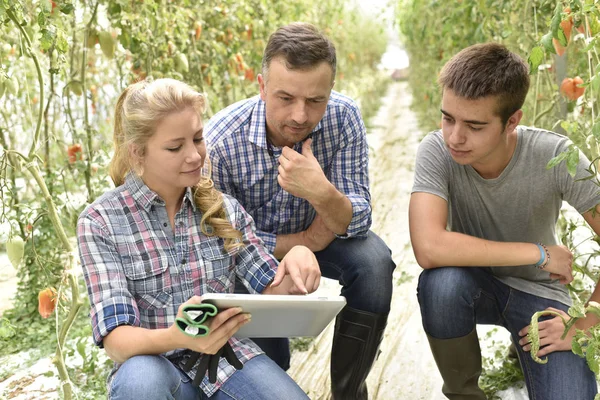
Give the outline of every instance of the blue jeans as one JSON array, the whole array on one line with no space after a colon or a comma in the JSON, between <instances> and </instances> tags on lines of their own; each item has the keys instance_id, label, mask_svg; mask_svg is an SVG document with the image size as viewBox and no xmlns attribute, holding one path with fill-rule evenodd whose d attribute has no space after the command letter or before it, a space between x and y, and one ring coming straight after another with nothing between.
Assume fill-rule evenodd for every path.
<instances>
[{"instance_id":1,"label":"blue jeans","mask_svg":"<svg viewBox=\"0 0 600 400\"><path fill-rule=\"evenodd\" d=\"M393 286L392 276L395 266L391 256L391 251L379 236L369 230L367 238L336 239L325 249L315 253L320 266L321 272L324 277L337 280L342 286L341 295L346 298L348 306L357 310L386 315L389 313ZM287 338L277 338L275 339L253 339L261 348L270 357L284 370L288 370L290 361L289 342ZM236 293L249 293L238 279L235 290Z\"/></svg>"},{"instance_id":2,"label":"blue jeans","mask_svg":"<svg viewBox=\"0 0 600 400\"><path fill-rule=\"evenodd\" d=\"M154 400L164 400L168 399L183 400L202 400L209 399L199 388L194 387L188 376L163 356L144 355L133 357L126 361L117 371L109 383L109 400L129 400L133 399ZM309 399L302 389L283 371L270 359L264 354L253 358L244 364L243 369L236 371L210 399L215 400L254 400Z\"/></svg>"},{"instance_id":3,"label":"blue jeans","mask_svg":"<svg viewBox=\"0 0 600 400\"><path fill-rule=\"evenodd\" d=\"M583 359L569 351L554 352L548 355L548 363L543 365L532 360L529 352L524 352L518 344L520 337L517 333L530 323L531 317L535 312L551 307L567 311L568 306L556 301L539 297L511 288L494 277L487 268L469 268L446 267L422 271L419 279L418 296L424 330L430 336L439 339L459 338L468 334L479 324L503 326L508 329L516 346L530 399L537 400L562 400L567 399L592 400L597 392L596 378Z\"/></svg>"}]
</instances>

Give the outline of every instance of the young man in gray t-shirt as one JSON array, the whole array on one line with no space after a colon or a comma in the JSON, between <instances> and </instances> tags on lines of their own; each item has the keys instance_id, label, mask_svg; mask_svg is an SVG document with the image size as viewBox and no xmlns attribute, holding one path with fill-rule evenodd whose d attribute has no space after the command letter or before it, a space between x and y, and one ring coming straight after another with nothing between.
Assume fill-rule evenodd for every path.
<instances>
[{"instance_id":1,"label":"young man in gray t-shirt","mask_svg":"<svg viewBox=\"0 0 600 400\"><path fill-rule=\"evenodd\" d=\"M528 68L522 59L497 43L473 45L458 53L444 67L438 80L442 89L442 130L430 133L422 142L417 153L414 184L409 209L410 235L417 262L424 270L419 278L418 295L424 328L427 334L432 352L444 381L442 390L449 399L486 399L478 384L482 362L475 324L494 324L506 327L515 341L530 398L549 400L556 399L593 399L597 391L596 379L584 360L570 351L575 328L562 341L563 323L559 317L547 319L539 324L541 343L539 357L548 356L548 364L542 365L534 362L528 353L531 347L526 336L530 319L535 312L550 308L559 311L566 319L570 298L564 285L572 281L572 252L566 247L558 244L555 227L563 199L580 212L596 233L600 235L600 215L591 212L600 202L600 194L593 180L576 181L588 175L589 162L582 153L575 177L570 176L564 164L546 170L547 162L572 145L567 138L552 132L519 126L523 114L521 109L529 87ZM586 329L599 322L598 318L590 315L574 324L576 329ZM600 290L596 289L589 300L600 301Z\"/></svg>"}]
</instances>

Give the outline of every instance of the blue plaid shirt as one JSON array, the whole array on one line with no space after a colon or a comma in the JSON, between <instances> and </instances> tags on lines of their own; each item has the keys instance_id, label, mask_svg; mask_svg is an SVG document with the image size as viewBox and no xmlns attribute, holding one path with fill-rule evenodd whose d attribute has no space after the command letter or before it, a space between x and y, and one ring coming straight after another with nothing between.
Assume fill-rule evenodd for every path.
<instances>
[{"instance_id":1,"label":"blue plaid shirt","mask_svg":"<svg viewBox=\"0 0 600 400\"><path fill-rule=\"evenodd\" d=\"M258 228L257 232L271 251L275 248L277 235L296 233L307 229L317 214L310 203L283 190L278 183L278 159L283 149L267 144L265 104L258 96L233 104L214 115L204 129L213 170L213 178L218 189L235 197L254 219ZM351 201L353 212L352 219L343 238L365 236L371 224L371 212L368 173L368 148L366 140L366 130L356 103L351 99L339 93L332 91L324 116L312 132L312 151L329 181ZM302 141L294 146L294 150L301 153Z\"/></svg>"},{"instance_id":2,"label":"blue plaid shirt","mask_svg":"<svg viewBox=\"0 0 600 400\"><path fill-rule=\"evenodd\" d=\"M91 306L90 312L94 342L101 347L104 337L121 324L153 329L165 329L174 323L179 306L193 296L209 292L233 292L235 275L239 277L251 293L261 293L275 276L277 261L268 253L259 237L255 236L253 220L233 198L224 195L224 205L227 217L233 226L242 232L245 246L229 253L224 251L222 238L205 236L200 229L201 213L194 202L191 190L187 190L180 210L175 217L173 230L168 218L164 201L135 175L129 174L124 184L104 194L82 212L78 221L77 234L80 257ZM201 384L202 390L210 397L236 371L223 357L219 363L216 385L209 383L206 376ZM242 363L263 352L252 340L232 337L229 342ZM164 355L176 365L183 365L191 355L190 350L178 349ZM188 374L192 380L195 376L196 365Z\"/></svg>"}]
</instances>

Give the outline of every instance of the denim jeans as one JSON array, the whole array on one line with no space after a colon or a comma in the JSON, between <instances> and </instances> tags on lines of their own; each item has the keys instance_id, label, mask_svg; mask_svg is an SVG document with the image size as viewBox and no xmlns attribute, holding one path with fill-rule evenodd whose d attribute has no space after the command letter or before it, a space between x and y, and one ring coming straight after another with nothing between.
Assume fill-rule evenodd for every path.
<instances>
[{"instance_id":1,"label":"denim jeans","mask_svg":"<svg viewBox=\"0 0 600 400\"><path fill-rule=\"evenodd\" d=\"M370 230L366 238L336 239L325 249L315 253L320 266L321 272L324 277L337 280L342 285L341 294L346 298L348 307L377 314L389 314L393 283L392 275L395 267L391 257L391 251L381 238ZM279 366L285 370L289 369L290 355L288 338L275 338L273 339L253 339ZM235 293L248 293L245 287L237 279Z\"/></svg>"},{"instance_id":2,"label":"denim jeans","mask_svg":"<svg viewBox=\"0 0 600 400\"><path fill-rule=\"evenodd\" d=\"M539 297L511 288L494 277L487 268L445 267L422 271L418 286L418 298L425 332L432 337L440 339L460 338L471 332L477 324L495 325L502 326L508 329L516 346L530 399L535 400L562 400L567 399L592 400L597 392L597 386L595 377L584 360L570 351L562 351L549 354L547 364L539 364L532 360L529 352L524 352L518 344L520 337L517 333L530 323L531 317L535 312L551 307L567 311L568 306L556 301Z\"/></svg>"},{"instance_id":3,"label":"denim jeans","mask_svg":"<svg viewBox=\"0 0 600 400\"><path fill-rule=\"evenodd\" d=\"M209 399L200 389L193 386L191 380L178 368L163 356L144 355L133 357L126 361L117 371L109 383L109 400L129 400L133 399L154 400L202 400ZM270 359L264 355L259 355L245 363L243 369L236 371L210 399L214 400L279 400L283 399L304 400L309 399L302 389L283 371Z\"/></svg>"}]
</instances>

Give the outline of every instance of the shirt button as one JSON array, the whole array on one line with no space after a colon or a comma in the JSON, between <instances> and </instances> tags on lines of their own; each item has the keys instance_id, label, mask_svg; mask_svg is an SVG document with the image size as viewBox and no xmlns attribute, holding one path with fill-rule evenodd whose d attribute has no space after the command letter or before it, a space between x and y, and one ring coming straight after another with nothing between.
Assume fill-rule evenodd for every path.
<instances>
[{"instance_id":1,"label":"shirt button","mask_svg":"<svg viewBox=\"0 0 600 400\"><path fill-rule=\"evenodd\" d=\"M162 224L164 225L162 226L167 227L167 223L166 222Z\"/></svg>"}]
</instances>

